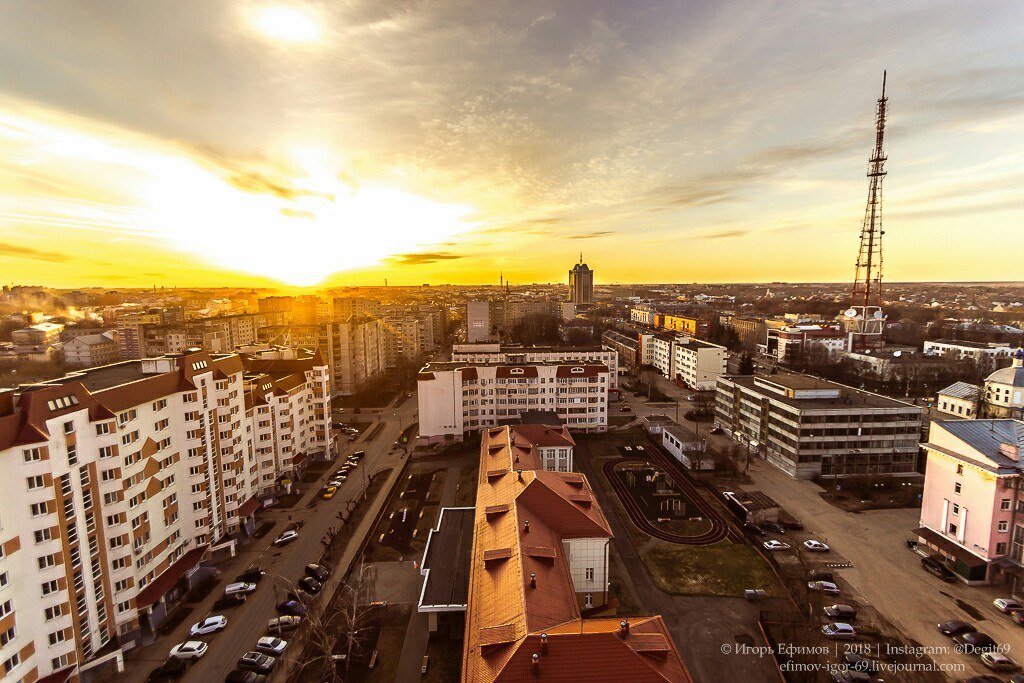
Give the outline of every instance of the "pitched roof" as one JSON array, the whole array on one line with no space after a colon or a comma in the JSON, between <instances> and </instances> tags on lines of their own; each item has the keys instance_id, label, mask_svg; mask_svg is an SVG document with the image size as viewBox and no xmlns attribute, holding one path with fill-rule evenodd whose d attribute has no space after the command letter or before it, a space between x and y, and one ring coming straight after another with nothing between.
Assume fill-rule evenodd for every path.
<instances>
[{"instance_id":1,"label":"pitched roof","mask_svg":"<svg viewBox=\"0 0 1024 683\"><path fill-rule=\"evenodd\" d=\"M961 381L958 381L937 392L938 394L960 399L972 400L976 400L980 393L980 388L976 385Z\"/></svg>"}]
</instances>

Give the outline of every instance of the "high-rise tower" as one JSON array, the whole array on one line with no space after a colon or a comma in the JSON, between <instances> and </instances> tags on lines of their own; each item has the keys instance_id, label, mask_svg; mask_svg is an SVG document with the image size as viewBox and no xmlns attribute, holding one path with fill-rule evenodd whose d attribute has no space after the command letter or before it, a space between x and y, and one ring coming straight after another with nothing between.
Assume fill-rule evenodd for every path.
<instances>
[{"instance_id":1,"label":"high-rise tower","mask_svg":"<svg viewBox=\"0 0 1024 683\"><path fill-rule=\"evenodd\" d=\"M869 187L867 202L860 237L860 242L850 307L841 314L848 336L848 350L858 351L883 346L886 318L882 309L882 267L883 263L882 240L884 234L883 225L883 180L886 174L884 167L887 158L884 151L884 133L887 116L886 73L883 72L882 96L877 100L875 146L869 161L868 177Z\"/></svg>"},{"instance_id":2,"label":"high-rise tower","mask_svg":"<svg viewBox=\"0 0 1024 683\"><path fill-rule=\"evenodd\" d=\"M581 251L579 263L574 266L569 272L569 291L568 300L570 303L588 305L593 303L593 279L594 271L590 269L583 261L583 256Z\"/></svg>"}]
</instances>

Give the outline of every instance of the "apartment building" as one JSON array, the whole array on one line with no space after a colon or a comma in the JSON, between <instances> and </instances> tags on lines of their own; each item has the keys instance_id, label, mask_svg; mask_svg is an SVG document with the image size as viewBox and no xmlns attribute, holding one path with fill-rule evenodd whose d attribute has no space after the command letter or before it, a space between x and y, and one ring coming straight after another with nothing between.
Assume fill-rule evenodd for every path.
<instances>
[{"instance_id":1,"label":"apartment building","mask_svg":"<svg viewBox=\"0 0 1024 683\"><path fill-rule=\"evenodd\" d=\"M144 326L162 325L166 323L164 309L150 309L146 311L119 312L116 321L118 335L119 353L120 360L131 360L141 358L144 354L143 335L142 331Z\"/></svg>"},{"instance_id":2,"label":"apartment building","mask_svg":"<svg viewBox=\"0 0 1024 683\"><path fill-rule=\"evenodd\" d=\"M426 332L421 321L412 317L387 316L381 319L381 327L386 367L394 367L401 361L415 361L425 351L422 334Z\"/></svg>"},{"instance_id":3,"label":"apartment building","mask_svg":"<svg viewBox=\"0 0 1024 683\"><path fill-rule=\"evenodd\" d=\"M491 308L490 303L485 300L467 301L466 308L466 342L470 344L489 341L493 338Z\"/></svg>"},{"instance_id":4,"label":"apartment building","mask_svg":"<svg viewBox=\"0 0 1024 683\"><path fill-rule=\"evenodd\" d=\"M638 336L640 345L639 354L643 364L652 366L667 378L684 382L688 387L697 390L714 390L717 379L726 372L728 351L725 347L685 336L677 336L660 333L640 333Z\"/></svg>"},{"instance_id":5,"label":"apartment building","mask_svg":"<svg viewBox=\"0 0 1024 683\"><path fill-rule=\"evenodd\" d=\"M837 477L879 474L914 474L916 469L923 408L904 402L797 373L781 373L769 376L722 376L717 381L715 424L770 463L796 478Z\"/></svg>"},{"instance_id":6,"label":"apartment building","mask_svg":"<svg viewBox=\"0 0 1024 683\"><path fill-rule=\"evenodd\" d=\"M667 330L684 334L691 337L706 338L710 335L711 322L708 318L701 316L678 314L673 314L665 313L661 319L661 326Z\"/></svg>"},{"instance_id":7,"label":"apartment building","mask_svg":"<svg viewBox=\"0 0 1024 683\"><path fill-rule=\"evenodd\" d=\"M815 348L821 349L828 354L846 351L848 342L847 334L838 328L819 325L789 325L782 327L766 327L766 343L758 349L761 353L774 357L781 363L789 364L800 362Z\"/></svg>"},{"instance_id":8,"label":"apartment building","mask_svg":"<svg viewBox=\"0 0 1024 683\"><path fill-rule=\"evenodd\" d=\"M543 470L532 448L519 435L519 427L486 428L482 436L466 616L461 680L467 683L483 681L522 681L531 679L607 681L692 681L661 616L586 618L585 612L607 603L608 540L613 535L586 477L578 473Z\"/></svg>"},{"instance_id":9,"label":"apartment building","mask_svg":"<svg viewBox=\"0 0 1024 683\"><path fill-rule=\"evenodd\" d=\"M124 650L157 627L198 578L209 571L200 564L212 552L233 547L237 535L252 530L265 472L257 458L258 413L246 407L246 358L197 352L174 356L123 362L77 372L40 384L0 392L0 474L9 485L0 502L0 564L3 641L0 657L10 680L33 680L70 667L87 668L95 654L113 640ZM306 456L331 457L327 363L313 355L292 371L305 377L308 389L282 387L271 370L258 370L269 378L265 394L289 396L277 426L298 432ZM274 453L275 467L294 464L296 454Z\"/></svg>"},{"instance_id":10,"label":"apartment building","mask_svg":"<svg viewBox=\"0 0 1024 683\"><path fill-rule=\"evenodd\" d=\"M63 345L64 361L68 366L74 368L93 367L112 363L118 361L118 346L113 333L105 333L101 334L91 334L78 336Z\"/></svg>"},{"instance_id":11,"label":"apartment building","mask_svg":"<svg viewBox=\"0 0 1024 683\"><path fill-rule=\"evenodd\" d=\"M43 348L60 343L61 335L64 330L64 325L59 323L43 322L24 328L13 330L11 334L11 340L16 348Z\"/></svg>"},{"instance_id":12,"label":"apartment building","mask_svg":"<svg viewBox=\"0 0 1024 683\"><path fill-rule=\"evenodd\" d=\"M622 367L632 370L640 364L640 342L636 334L629 335L615 330L607 330L602 333L602 344L604 348L614 350L618 355L618 364Z\"/></svg>"},{"instance_id":13,"label":"apartment building","mask_svg":"<svg viewBox=\"0 0 1024 683\"><path fill-rule=\"evenodd\" d=\"M763 318L757 317L741 316L733 314L724 314L720 316L720 324L733 330L736 334L743 345L749 348L753 348L765 338L766 334L766 327Z\"/></svg>"},{"instance_id":14,"label":"apartment building","mask_svg":"<svg viewBox=\"0 0 1024 683\"><path fill-rule=\"evenodd\" d=\"M611 387L617 386L618 366L618 357L615 351L598 346L533 346L529 347L491 343L480 344L455 344L453 348L451 360L457 362L527 364L536 363L590 361L604 364L609 367Z\"/></svg>"},{"instance_id":15,"label":"apartment building","mask_svg":"<svg viewBox=\"0 0 1024 683\"><path fill-rule=\"evenodd\" d=\"M929 441L922 445L928 456L919 527L913 531L919 539L918 551L942 561L962 581L969 584L1004 583L1011 585L1013 593L1019 588L1024 572L1022 553L1024 547L1024 497L1021 493L1022 457L1024 453L1024 421L1009 419L990 420L938 420L931 423Z\"/></svg>"},{"instance_id":16,"label":"apartment building","mask_svg":"<svg viewBox=\"0 0 1024 683\"><path fill-rule=\"evenodd\" d=\"M924 341L923 348L924 353L947 357L951 356L959 360L969 359L978 362L985 362L994 367L999 360L1010 359L1013 350L1007 342L996 342L986 343L946 339Z\"/></svg>"},{"instance_id":17,"label":"apartment building","mask_svg":"<svg viewBox=\"0 0 1024 683\"><path fill-rule=\"evenodd\" d=\"M452 362L430 363L421 370L418 377L419 437L423 445L462 440L465 434L479 431L485 428L519 421L521 413L527 411L553 411L569 429L587 432L604 432L608 423L608 392L611 385L611 375L608 366L601 363L582 361L568 363L555 361L524 364Z\"/></svg>"}]
</instances>

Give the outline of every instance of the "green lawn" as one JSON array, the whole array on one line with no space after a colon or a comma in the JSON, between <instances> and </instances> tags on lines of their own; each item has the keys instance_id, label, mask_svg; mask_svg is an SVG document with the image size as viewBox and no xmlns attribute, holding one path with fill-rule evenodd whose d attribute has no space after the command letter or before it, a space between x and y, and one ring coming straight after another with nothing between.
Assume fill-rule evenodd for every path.
<instances>
[{"instance_id":1,"label":"green lawn","mask_svg":"<svg viewBox=\"0 0 1024 683\"><path fill-rule=\"evenodd\" d=\"M685 546L658 541L642 557L656 585L666 592L680 594L742 596L744 589L759 588L773 594L778 592L777 580L767 565L749 546L724 541L708 546Z\"/></svg>"}]
</instances>

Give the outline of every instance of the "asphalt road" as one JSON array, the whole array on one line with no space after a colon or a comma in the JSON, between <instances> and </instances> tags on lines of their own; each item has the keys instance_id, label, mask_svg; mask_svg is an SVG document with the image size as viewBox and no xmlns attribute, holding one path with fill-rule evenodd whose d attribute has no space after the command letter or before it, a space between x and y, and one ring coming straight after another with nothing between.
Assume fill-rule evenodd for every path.
<instances>
[{"instance_id":1,"label":"asphalt road","mask_svg":"<svg viewBox=\"0 0 1024 683\"><path fill-rule=\"evenodd\" d=\"M322 484L299 484L305 492L303 500L290 510L264 511L259 519L275 519L273 531L239 552L246 557L237 571L226 572L220 584L193 614L171 633L127 658L127 671L116 680L129 682L144 681L149 672L163 662L171 647L188 639L189 626L215 612L208 611L213 601L222 595L223 589L245 567L257 563L267 573L244 605L221 612L228 618L228 627L218 634L200 638L210 644L207 654L191 666L182 680L188 683L213 683L224 679L245 652L252 649L258 639L266 634L267 621L276 615L275 606L287 590L279 591L275 597L275 577L294 582L303 576L305 565L316 560L321 554L321 540L329 528L339 524L337 516L349 502L362 494L364 484L377 471L400 464L401 454L391 450L402 429L415 420L416 403L415 396L394 409L386 410L380 415L385 427L373 441L343 444L337 466L349 454L357 450L366 450L366 456L331 501L321 501L313 508L305 508L313 497L319 498ZM287 525L289 514L296 521L303 521L298 540L282 548L274 548L271 543ZM332 467L325 472L324 479L337 468ZM361 538L351 538L350 544L360 543Z\"/></svg>"}]
</instances>

